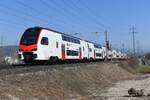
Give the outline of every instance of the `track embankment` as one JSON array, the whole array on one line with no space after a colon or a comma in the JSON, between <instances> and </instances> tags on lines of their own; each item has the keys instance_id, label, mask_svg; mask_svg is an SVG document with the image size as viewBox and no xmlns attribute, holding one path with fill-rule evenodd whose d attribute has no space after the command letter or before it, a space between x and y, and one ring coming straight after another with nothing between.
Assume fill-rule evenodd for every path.
<instances>
[{"instance_id":1,"label":"track embankment","mask_svg":"<svg viewBox=\"0 0 150 100\"><path fill-rule=\"evenodd\" d=\"M120 80L130 79L134 78L134 75L127 71L123 69L116 64L97 62L96 62L91 63L70 64L58 65L49 65L40 66L42 65L34 66L14 66L11 68L0 68L0 99L3 100L97 100L95 99L100 100L101 93L103 93L104 89L114 82Z\"/></svg>"}]
</instances>

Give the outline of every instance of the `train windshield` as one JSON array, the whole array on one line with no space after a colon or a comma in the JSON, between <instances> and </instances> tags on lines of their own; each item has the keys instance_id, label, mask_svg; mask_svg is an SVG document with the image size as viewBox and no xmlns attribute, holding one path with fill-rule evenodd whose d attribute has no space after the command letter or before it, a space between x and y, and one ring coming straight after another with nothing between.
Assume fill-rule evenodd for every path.
<instances>
[{"instance_id":1,"label":"train windshield","mask_svg":"<svg viewBox=\"0 0 150 100\"><path fill-rule=\"evenodd\" d=\"M29 45L36 44L38 39L39 32L40 30L39 29L31 28L32 29L27 29L24 33L21 39L21 43L19 44L24 45Z\"/></svg>"}]
</instances>

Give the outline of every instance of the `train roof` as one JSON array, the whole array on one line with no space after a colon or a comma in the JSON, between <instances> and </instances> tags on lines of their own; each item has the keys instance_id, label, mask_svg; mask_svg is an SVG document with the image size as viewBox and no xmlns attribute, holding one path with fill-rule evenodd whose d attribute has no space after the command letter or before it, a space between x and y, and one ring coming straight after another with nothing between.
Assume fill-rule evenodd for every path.
<instances>
[{"instance_id":1,"label":"train roof","mask_svg":"<svg viewBox=\"0 0 150 100\"><path fill-rule=\"evenodd\" d=\"M30 27L33 28L37 29L35 28L39 29L43 29L47 30L58 33L63 35L77 39L87 41L85 42L93 43L93 44L101 46L100 44L96 43L86 40L85 40L81 38L76 37L65 33L58 31L48 28L47 28L36 26L37 27Z\"/></svg>"}]
</instances>

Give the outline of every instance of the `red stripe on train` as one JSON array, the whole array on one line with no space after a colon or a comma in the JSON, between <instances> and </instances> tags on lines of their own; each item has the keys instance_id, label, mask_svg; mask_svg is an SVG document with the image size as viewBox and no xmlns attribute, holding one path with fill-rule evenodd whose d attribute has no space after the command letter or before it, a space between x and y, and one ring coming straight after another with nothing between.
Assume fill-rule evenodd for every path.
<instances>
[{"instance_id":1,"label":"red stripe on train","mask_svg":"<svg viewBox=\"0 0 150 100\"><path fill-rule=\"evenodd\" d=\"M94 59L96 59L96 53L94 49Z\"/></svg>"},{"instance_id":2,"label":"red stripe on train","mask_svg":"<svg viewBox=\"0 0 150 100\"><path fill-rule=\"evenodd\" d=\"M32 49L37 49L37 44L33 45L28 45L30 46L20 45L19 47L20 51L25 52L32 52L34 50Z\"/></svg>"},{"instance_id":3,"label":"red stripe on train","mask_svg":"<svg viewBox=\"0 0 150 100\"><path fill-rule=\"evenodd\" d=\"M83 59L80 57L82 57L81 48L80 46L79 51L79 60Z\"/></svg>"},{"instance_id":4,"label":"red stripe on train","mask_svg":"<svg viewBox=\"0 0 150 100\"><path fill-rule=\"evenodd\" d=\"M65 44L62 44L61 49L62 47L62 52L61 50L62 54L62 60L65 60L66 59L65 54Z\"/></svg>"}]
</instances>

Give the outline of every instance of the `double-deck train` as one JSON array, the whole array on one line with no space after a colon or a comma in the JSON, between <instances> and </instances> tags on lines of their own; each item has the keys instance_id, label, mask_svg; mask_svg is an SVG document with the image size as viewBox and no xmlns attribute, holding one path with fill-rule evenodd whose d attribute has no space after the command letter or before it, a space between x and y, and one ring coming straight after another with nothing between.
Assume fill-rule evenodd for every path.
<instances>
[{"instance_id":1,"label":"double-deck train","mask_svg":"<svg viewBox=\"0 0 150 100\"><path fill-rule=\"evenodd\" d=\"M20 41L19 48L19 58L25 62L42 61L49 61L51 62L61 60L59 61L76 60L80 61L87 60L104 60L105 58L110 59L124 59L128 56L127 55L120 52L118 52L115 50L107 50L107 54L106 53L106 47L104 47L99 44L95 43L82 39L76 37L60 32L50 29L39 27L35 27L31 28L28 28L23 34Z\"/></svg>"}]
</instances>

